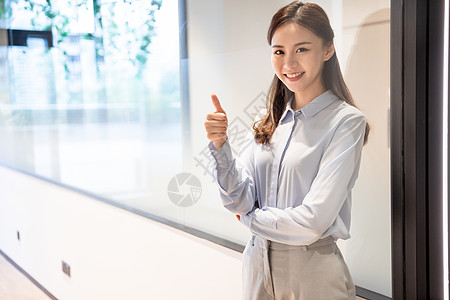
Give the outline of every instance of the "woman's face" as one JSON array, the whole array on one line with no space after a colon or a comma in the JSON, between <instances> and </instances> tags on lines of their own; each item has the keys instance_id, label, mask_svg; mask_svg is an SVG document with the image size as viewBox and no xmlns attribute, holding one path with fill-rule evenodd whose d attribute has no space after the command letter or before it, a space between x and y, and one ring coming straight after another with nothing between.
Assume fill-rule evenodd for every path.
<instances>
[{"instance_id":1,"label":"woman's face","mask_svg":"<svg viewBox=\"0 0 450 300\"><path fill-rule=\"evenodd\" d=\"M324 63L333 55L334 51L333 44L328 47L324 47L322 39L306 28L295 23L289 23L281 26L275 31L272 40L272 62L273 68L279 79L293 92L298 96L308 97L323 92L324 88L322 80L322 71Z\"/></svg>"}]
</instances>

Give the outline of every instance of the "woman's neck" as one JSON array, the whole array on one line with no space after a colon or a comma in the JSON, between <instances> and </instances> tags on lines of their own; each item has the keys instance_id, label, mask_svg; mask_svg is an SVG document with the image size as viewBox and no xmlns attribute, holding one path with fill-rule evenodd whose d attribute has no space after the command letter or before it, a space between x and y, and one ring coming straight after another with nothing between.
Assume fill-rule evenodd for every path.
<instances>
[{"instance_id":1,"label":"woman's neck","mask_svg":"<svg viewBox=\"0 0 450 300\"><path fill-rule=\"evenodd\" d=\"M295 92L295 100L292 104L292 108L294 111L302 108L308 104L313 100L325 92L326 90L324 86L321 86L321 87L312 91L299 92Z\"/></svg>"}]
</instances>

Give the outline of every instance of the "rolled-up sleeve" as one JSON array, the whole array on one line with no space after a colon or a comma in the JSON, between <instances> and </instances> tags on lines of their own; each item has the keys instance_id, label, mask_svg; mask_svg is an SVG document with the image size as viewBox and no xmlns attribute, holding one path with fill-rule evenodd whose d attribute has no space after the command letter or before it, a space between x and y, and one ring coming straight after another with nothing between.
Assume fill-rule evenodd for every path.
<instances>
[{"instance_id":1,"label":"rolled-up sleeve","mask_svg":"<svg viewBox=\"0 0 450 300\"><path fill-rule=\"evenodd\" d=\"M241 222L249 227L252 233L277 242L294 245L307 245L321 238L331 225L344 222L340 219L339 213L344 203L351 195L351 191L358 176L366 124L366 120L363 114L357 114L351 116L342 122L336 129L333 136L320 161L318 172L312 183L308 192L299 206L282 209L274 207L265 207L255 209L241 218Z\"/></svg>"}]
</instances>

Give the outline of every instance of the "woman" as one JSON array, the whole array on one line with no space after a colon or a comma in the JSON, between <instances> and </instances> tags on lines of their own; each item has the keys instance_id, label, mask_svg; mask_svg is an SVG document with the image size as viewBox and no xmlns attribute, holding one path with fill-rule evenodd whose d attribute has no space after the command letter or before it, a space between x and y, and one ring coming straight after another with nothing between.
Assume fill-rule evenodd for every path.
<instances>
[{"instance_id":1,"label":"woman","mask_svg":"<svg viewBox=\"0 0 450 300\"><path fill-rule=\"evenodd\" d=\"M279 10L272 18L267 37L272 50L272 63L275 75L268 94L267 109L253 124L254 136L251 143L237 159L233 157L227 137L227 115L214 94L212 100L217 112L208 114L205 124L211 151L216 163L214 171L224 206L237 215L238 219L252 231L252 236L245 248L243 255L243 277L244 299L355 299L355 288L347 266L336 244L336 239L349 239L351 203L351 191L358 175L363 144L367 141L369 127L363 114L355 107L350 93L342 77L333 42L334 35L326 13L316 4L295 1Z\"/></svg>"}]
</instances>

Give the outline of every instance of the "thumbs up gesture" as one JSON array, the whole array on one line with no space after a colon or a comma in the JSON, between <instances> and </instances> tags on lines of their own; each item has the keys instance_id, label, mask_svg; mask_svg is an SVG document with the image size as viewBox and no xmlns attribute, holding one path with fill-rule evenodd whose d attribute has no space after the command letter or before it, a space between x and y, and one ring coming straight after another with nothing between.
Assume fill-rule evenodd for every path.
<instances>
[{"instance_id":1,"label":"thumbs up gesture","mask_svg":"<svg viewBox=\"0 0 450 300\"><path fill-rule=\"evenodd\" d=\"M215 112L207 114L205 123L205 127L208 139L214 143L214 147L217 149L221 148L227 139L227 131L228 123L227 116L224 110L221 106L219 99L216 95L211 95L212 101L215 108Z\"/></svg>"}]
</instances>

